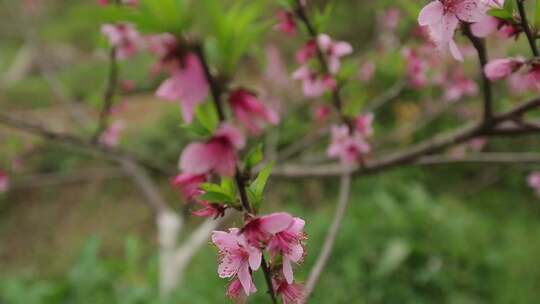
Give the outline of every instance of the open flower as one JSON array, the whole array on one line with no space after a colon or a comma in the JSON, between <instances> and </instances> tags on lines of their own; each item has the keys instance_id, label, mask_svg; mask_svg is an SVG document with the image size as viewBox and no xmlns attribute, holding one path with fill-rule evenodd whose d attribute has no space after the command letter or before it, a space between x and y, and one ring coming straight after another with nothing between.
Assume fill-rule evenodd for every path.
<instances>
[{"instance_id":1,"label":"open flower","mask_svg":"<svg viewBox=\"0 0 540 304\"><path fill-rule=\"evenodd\" d=\"M284 277L289 284L292 284L294 277L291 262L298 263L303 259L304 253L304 249L302 243L305 239L305 235L304 231L305 221L299 218L294 218L293 221L288 228L275 234L268 244L268 249L273 255L282 254L282 271Z\"/></svg>"},{"instance_id":2,"label":"open flower","mask_svg":"<svg viewBox=\"0 0 540 304\"><path fill-rule=\"evenodd\" d=\"M302 86L303 92L306 97L310 97L314 98L319 97L327 91L332 90L336 88L337 84L334 78L329 75L320 75L312 71L309 67L304 65L302 66L293 73L293 79L302 81Z\"/></svg>"},{"instance_id":3,"label":"open flower","mask_svg":"<svg viewBox=\"0 0 540 304\"><path fill-rule=\"evenodd\" d=\"M341 66L340 59L342 57L351 54L353 50L352 46L346 42L338 42L334 41L326 34L318 34L317 41L322 51L327 57L328 62L328 66L330 73L335 74L338 72Z\"/></svg>"},{"instance_id":4,"label":"open flower","mask_svg":"<svg viewBox=\"0 0 540 304\"><path fill-rule=\"evenodd\" d=\"M106 36L110 42L112 46L116 47L116 57L121 60L131 57L136 54L139 48L140 44L141 38L139 34L131 24L104 24L101 28L102 34Z\"/></svg>"},{"instance_id":5,"label":"open flower","mask_svg":"<svg viewBox=\"0 0 540 304\"><path fill-rule=\"evenodd\" d=\"M181 64L176 64L171 71L171 77L164 81L157 90L156 95L163 99L171 101L179 101L181 105L183 117L184 121L188 124L192 122L196 106L204 102L208 94L208 86L202 65L197 57L192 54L185 55Z\"/></svg>"},{"instance_id":6,"label":"open flower","mask_svg":"<svg viewBox=\"0 0 540 304\"><path fill-rule=\"evenodd\" d=\"M9 189L10 184L9 177L5 172L0 170L0 193L4 193L8 191Z\"/></svg>"},{"instance_id":7,"label":"open flower","mask_svg":"<svg viewBox=\"0 0 540 304\"><path fill-rule=\"evenodd\" d=\"M480 21L486 14L487 6L484 0L436 0L431 2L422 9L419 15L418 21L421 26L428 26L430 35L441 51L449 49L454 58L463 62L463 57L454 40L454 34L460 22L474 23Z\"/></svg>"},{"instance_id":8,"label":"open flower","mask_svg":"<svg viewBox=\"0 0 540 304\"><path fill-rule=\"evenodd\" d=\"M255 293L257 290L252 280L251 285L251 289L250 289L248 294L244 291L243 287L239 279L234 279L229 285L226 295L236 303L245 303L246 300L249 295Z\"/></svg>"},{"instance_id":9,"label":"open flower","mask_svg":"<svg viewBox=\"0 0 540 304\"><path fill-rule=\"evenodd\" d=\"M243 235L239 233L239 229L233 228L228 230L230 232L216 231L212 232L212 242L219 248L219 258L218 275L222 278L230 278L236 275L246 295L251 294L254 287L251 275L250 270L255 271L260 267L262 257L262 253L259 249L249 245Z\"/></svg>"},{"instance_id":10,"label":"open flower","mask_svg":"<svg viewBox=\"0 0 540 304\"><path fill-rule=\"evenodd\" d=\"M279 123L279 117L276 112L268 108L261 102L257 99L256 95L245 89L237 89L230 94L229 98L229 102L236 117L250 132L251 134L256 135L260 133L265 123L269 123L275 125Z\"/></svg>"},{"instance_id":11,"label":"open flower","mask_svg":"<svg viewBox=\"0 0 540 304\"><path fill-rule=\"evenodd\" d=\"M301 303L304 299L304 290L303 285L295 283L288 283L287 281L278 279L274 279L273 283L276 289L276 293L282 297L283 304L297 304Z\"/></svg>"},{"instance_id":12,"label":"open flower","mask_svg":"<svg viewBox=\"0 0 540 304\"><path fill-rule=\"evenodd\" d=\"M327 150L327 156L334 158L339 158L343 164L354 164L359 160L361 156L370 152L371 147L362 135L357 132L350 134L348 126L344 125L332 126L332 141Z\"/></svg>"},{"instance_id":13,"label":"open flower","mask_svg":"<svg viewBox=\"0 0 540 304\"><path fill-rule=\"evenodd\" d=\"M217 203L211 203L207 201L198 201L198 204L202 206L202 208L192 212L193 215L200 217L216 218L224 216L227 205L225 205Z\"/></svg>"},{"instance_id":14,"label":"open flower","mask_svg":"<svg viewBox=\"0 0 540 304\"><path fill-rule=\"evenodd\" d=\"M487 78L493 81L505 78L518 70L525 64L525 60L522 58L503 58L499 59L496 59L489 62L484 68L484 72Z\"/></svg>"},{"instance_id":15,"label":"open flower","mask_svg":"<svg viewBox=\"0 0 540 304\"><path fill-rule=\"evenodd\" d=\"M171 185L176 188L180 189L180 191L185 200L189 200L196 196L200 195L204 192L198 187L203 183L206 182L207 178L205 174L201 174L181 173L174 177L171 181Z\"/></svg>"},{"instance_id":16,"label":"open flower","mask_svg":"<svg viewBox=\"0 0 540 304\"><path fill-rule=\"evenodd\" d=\"M245 142L245 138L239 130L231 125L223 123L216 132L214 136L205 142L195 142L188 145L181 154L179 166L183 172L194 174L205 174L214 171L220 175L225 176L232 176L235 171L236 162L238 158L236 150L244 148Z\"/></svg>"},{"instance_id":17,"label":"open flower","mask_svg":"<svg viewBox=\"0 0 540 304\"><path fill-rule=\"evenodd\" d=\"M283 212L280 212L258 217L256 217L251 219L247 222L242 230L243 234L251 245L259 247L263 243L267 242L269 238L278 233L285 230L292 224L294 220L292 216L287 213Z\"/></svg>"}]
</instances>

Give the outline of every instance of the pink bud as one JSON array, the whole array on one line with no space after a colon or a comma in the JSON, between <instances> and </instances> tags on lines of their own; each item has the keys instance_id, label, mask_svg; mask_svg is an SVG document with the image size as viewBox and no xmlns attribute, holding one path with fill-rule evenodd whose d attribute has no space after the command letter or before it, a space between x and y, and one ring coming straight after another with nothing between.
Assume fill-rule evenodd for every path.
<instances>
[{"instance_id":1,"label":"pink bud","mask_svg":"<svg viewBox=\"0 0 540 304\"><path fill-rule=\"evenodd\" d=\"M489 62L484 68L485 75L491 80L493 81L505 78L519 69L525 63L524 59L520 58L504 58L500 59L496 59Z\"/></svg>"}]
</instances>

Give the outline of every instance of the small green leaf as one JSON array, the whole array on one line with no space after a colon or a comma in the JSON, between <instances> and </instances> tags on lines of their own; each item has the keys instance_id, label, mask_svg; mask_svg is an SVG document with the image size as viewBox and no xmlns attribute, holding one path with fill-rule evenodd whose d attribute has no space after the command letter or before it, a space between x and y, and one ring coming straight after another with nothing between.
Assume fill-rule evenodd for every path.
<instances>
[{"instance_id":1,"label":"small green leaf","mask_svg":"<svg viewBox=\"0 0 540 304\"><path fill-rule=\"evenodd\" d=\"M245 166L247 170L250 170L260 163L263 159L264 158L263 151L263 146L262 144L258 144L258 145L249 150L245 160Z\"/></svg>"},{"instance_id":2,"label":"small green leaf","mask_svg":"<svg viewBox=\"0 0 540 304\"><path fill-rule=\"evenodd\" d=\"M232 198L227 194L220 192L206 192L200 196L198 197L202 200L217 203L230 203L234 202L234 198Z\"/></svg>"},{"instance_id":3,"label":"small green leaf","mask_svg":"<svg viewBox=\"0 0 540 304\"><path fill-rule=\"evenodd\" d=\"M217 112L213 103L211 102L206 102L196 107L195 115L197 122L211 134L213 134L219 123L219 118L218 120Z\"/></svg>"},{"instance_id":4,"label":"small green leaf","mask_svg":"<svg viewBox=\"0 0 540 304\"><path fill-rule=\"evenodd\" d=\"M273 163L269 163L263 168L255 180L250 184L249 188L253 193L256 199L256 200L260 200L264 191L266 184L271 173L273 168Z\"/></svg>"},{"instance_id":5,"label":"small green leaf","mask_svg":"<svg viewBox=\"0 0 540 304\"><path fill-rule=\"evenodd\" d=\"M506 20L509 20L513 18L512 13L504 9L493 8L488 11L488 14L494 17Z\"/></svg>"}]
</instances>

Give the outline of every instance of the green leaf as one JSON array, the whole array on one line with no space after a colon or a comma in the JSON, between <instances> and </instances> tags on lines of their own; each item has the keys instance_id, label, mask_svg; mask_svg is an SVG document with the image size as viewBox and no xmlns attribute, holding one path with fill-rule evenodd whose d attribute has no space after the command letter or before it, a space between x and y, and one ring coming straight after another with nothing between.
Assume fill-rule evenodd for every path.
<instances>
[{"instance_id":1,"label":"green leaf","mask_svg":"<svg viewBox=\"0 0 540 304\"><path fill-rule=\"evenodd\" d=\"M232 198L227 194L220 192L205 192L203 195L199 196L200 199L206 201L217 203L230 203L234 202L234 199Z\"/></svg>"},{"instance_id":2,"label":"green leaf","mask_svg":"<svg viewBox=\"0 0 540 304\"><path fill-rule=\"evenodd\" d=\"M196 120L209 134L213 134L219 123L219 119L217 114L217 110L212 102L206 102L196 107L195 116Z\"/></svg>"},{"instance_id":3,"label":"green leaf","mask_svg":"<svg viewBox=\"0 0 540 304\"><path fill-rule=\"evenodd\" d=\"M269 163L263 168L255 180L250 184L249 188L252 192L255 197L256 200L261 200L267 181L272 171L273 167L273 163Z\"/></svg>"},{"instance_id":4,"label":"green leaf","mask_svg":"<svg viewBox=\"0 0 540 304\"><path fill-rule=\"evenodd\" d=\"M260 163L263 159L264 158L263 151L263 144L261 143L249 150L245 160L245 166L247 170L250 170Z\"/></svg>"},{"instance_id":5,"label":"green leaf","mask_svg":"<svg viewBox=\"0 0 540 304\"><path fill-rule=\"evenodd\" d=\"M506 20L509 20L513 18L512 13L504 9L495 8L488 10L488 14L494 17Z\"/></svg>"}]
</instances>

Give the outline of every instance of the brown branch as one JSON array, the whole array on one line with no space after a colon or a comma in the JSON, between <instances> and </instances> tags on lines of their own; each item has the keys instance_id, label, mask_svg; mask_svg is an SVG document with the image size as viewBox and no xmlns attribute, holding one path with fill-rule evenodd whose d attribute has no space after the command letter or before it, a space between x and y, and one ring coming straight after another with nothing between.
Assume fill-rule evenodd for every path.
<instances>
[{"instance_id":1,"label":"brown branch","mask_svg":"<svg viewBox=\"0 0 540 304\"><path fill-rule=\"evenodd\" d=\"M516 0L520 17L522 27L525 33L533 54L535 57L539 57L540 55L538 48L535 41L535 37L532 31L528 22L527 16L524 4L525 0Z\"/></svg>"},{"instance_id":2,"label":"brown branch","mask_svg":"<svg viewBox=\"0 0 540 304\"><path fill-rule=\"evenodd\" d=\"M313 166L284 165L274 168L273 175L281 175L289 177L304 177L308 176L331 177L353 172L354 176L358 176L377 173L381 171L394 168L403 165L411 165L416 163L421 157L433 154L441 151L451 146L465 142L474 138L484 136L488 137L493 136L513 136L534 133L538 133L540 130L536 128L526 127L507 128L502 127L503 123L521 118L526 112L540 107L540 96L493 118L492 125L486 127L482 122L469 126L460 129L447 134L441 134L412 146L401 151L390 154L371 161L366 161L364 167L354 166L345 166L336 164Z\"/></svg>"},{"instance_id":3,"label":"brown branch","mask_svg":"<svg viewBox=\"0 0 540 304\"><path fill-rule=\"evenodd\" d=\"M489 125L493 117L493 98L491 82L487 77L484 71L484 67L488 64L488 59L487 50L485 44L485 40L480 38L475 37L472 33L469 25L464 25L464 33L468 38L471 42L475 48L477 52L480 65L480 75L482 80L483 96L483 104L484 108L483 113L483 120L484 124Z\"/></svg>"},{"instance_id":4,"label":"brown branch","mask_svg":"<svg viewBox=\"0 0 540 304\"><path fill-rule=\"evenodd\" d=\"M103 105L100 114L97 128L93 136L93 141L96 142L101 134L107 129L109 117L110 115L112 106L114 102L114 98L117 91L118 81L118 74L117 51L117 47L112 46L109 53L109 68L107 85L103 97Z\"/></svg>"},{"instance_id":5,"label":"brown branch","mask_svg":"<svg viewBox=\"0 0 540 304\"><path fill-rule=\"evenodd\" d=\"M28 123L5 114L0 113L0 124L9 127L61 144L79 150L108 159L117 163L122 160L127 159L131 160L140 165L156 173L166 176L170 176L175 173L168 168L173 168L176 166L166 166L159 164L153 160L147 159L135 154L135 153L117 148L108 147L97 143L93 143L83 138L67 133L56 132L39 125Z\"/></svg>"}]
</instances>

